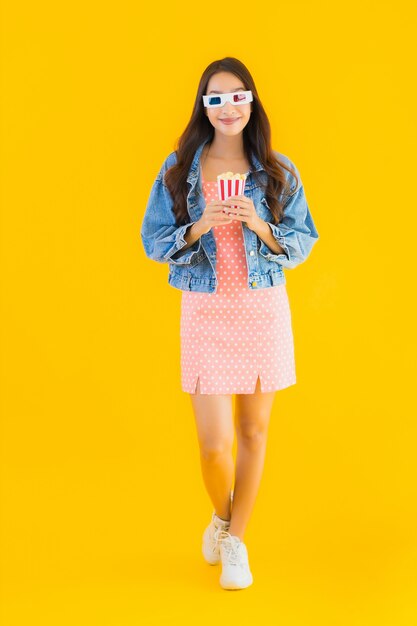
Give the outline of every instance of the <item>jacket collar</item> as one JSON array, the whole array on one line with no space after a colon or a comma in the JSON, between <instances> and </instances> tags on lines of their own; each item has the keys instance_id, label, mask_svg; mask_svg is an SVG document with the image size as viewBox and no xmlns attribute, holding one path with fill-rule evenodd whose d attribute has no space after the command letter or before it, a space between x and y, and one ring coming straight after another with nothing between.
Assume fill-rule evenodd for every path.
<instances>
[{"instance_id":1,"label":"jacket collar","mask_svg":"<svg viewBox=\"0 0 417 626\"><path fill-rule=\"evenodd\" d=\"M197 149L194 156L187 178L187 182L193 183L199 177L200 171L200 159L203 148L210 138L209 137L203 141ZM258 171L264 170L265 169L252 151L252 160L254 165L254 169L250 169L249 172Z\"/></svg>"}]
</instances>

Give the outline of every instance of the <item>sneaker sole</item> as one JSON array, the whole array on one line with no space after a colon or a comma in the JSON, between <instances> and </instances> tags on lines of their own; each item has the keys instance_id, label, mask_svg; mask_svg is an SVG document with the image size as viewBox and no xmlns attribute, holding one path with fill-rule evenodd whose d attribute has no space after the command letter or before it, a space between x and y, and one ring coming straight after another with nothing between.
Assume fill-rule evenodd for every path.
<instances>
[{"instance_id":1,"label":"sneaker sole","mask_svg":"<svg viewBox=\"0 0 417 626\"><path fill-rule=\"evenodd\" d=\"M222 579L222 577L220 577L220 584L222 588L229 590L233 590L244 589L248 587L253 584L253 577L251 576L247 581L240 583L234 581Z\"/></svg>"}]
</instances>

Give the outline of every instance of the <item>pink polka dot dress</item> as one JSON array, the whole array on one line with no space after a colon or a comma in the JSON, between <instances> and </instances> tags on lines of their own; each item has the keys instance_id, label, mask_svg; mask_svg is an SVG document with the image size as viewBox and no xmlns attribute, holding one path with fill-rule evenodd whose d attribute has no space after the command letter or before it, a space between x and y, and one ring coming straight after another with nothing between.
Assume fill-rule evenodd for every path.
<instances>
[{"instance_id":1,"label":"pink polka dot dress","mask_svg":"<svg viewBox=\"0 0 417 626\"><path fill-rule=\"evenodd\" d=\"M296 378L291 313L285 283L252 291L247 284L247 267L244 244L242 222L235 220L229 224L212 227L216 245L216 273L218 284L216 293L182 291L180 325L181 367L181 385L184 392L195 393L198 377L200 381L200 394L254 394L259 375L261 392L269 392L285 388L296 383ZM217 199L217 182L203 180L203 191L206 206L213 198Z\"/></svg>"}]
</instances>

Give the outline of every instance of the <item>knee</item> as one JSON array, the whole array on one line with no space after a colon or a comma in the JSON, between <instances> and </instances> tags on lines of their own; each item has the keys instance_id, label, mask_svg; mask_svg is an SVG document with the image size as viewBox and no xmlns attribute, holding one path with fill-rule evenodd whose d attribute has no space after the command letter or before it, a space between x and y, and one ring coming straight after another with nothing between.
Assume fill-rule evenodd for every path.
<instances>
[{"instance_id":1,"label":"knee","mask_svg":"<svg viewBox=\"0 0 417 626\"><path fill-rule=\"evenodd\" d=\"M257 424L242 424L237 429L237 435L241 443L246 447L252 450L256 450L261 448L266 445L267 435L267 427Z\"/></svg>"},{"instance_id":2,"label":"knee","mask_svg":"<svg viewBox=\"0 0 417 626\"><path fill-rule=\"evenodd\" d=\"M226 440L212 441L208 440L202 443L200 450L201 455L203 459L207 462L215 463L222 459L226 455L232 454L232 448L233 442Z\"/></svg>"}]
</instances>

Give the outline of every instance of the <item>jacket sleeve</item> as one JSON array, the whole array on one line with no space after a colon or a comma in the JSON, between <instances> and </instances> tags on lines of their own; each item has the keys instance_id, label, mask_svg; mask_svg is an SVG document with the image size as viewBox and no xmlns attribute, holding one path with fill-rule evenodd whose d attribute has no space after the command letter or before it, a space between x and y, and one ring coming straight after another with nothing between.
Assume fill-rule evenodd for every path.
<instances>
[{"instance_id":1,"label":"jacket sleeve","mask_svg":"<svg viewBox=\"0 0 417 626\"><path fill-rule=\"evenodd\" d=\"M201 249L201 237L185 250L181 250L187 243L184 237L186 230L196 222L191 222L178 227L175 222L175 215L173 211L173 199L162 178L163 166L154 183L151 190L141 227L141 238L146 255L151 259L163 263L173 263L179 265L190 264Z\"/></svg>"},{"instance_id":2,"label":"jacket sleeve","mask_svg":"<svg viewBox=\"0 0 417 626\"><path fill-rule=\"evenodd\" d=\"M284 249L284 253L280 254L273 253L269 247L261 240L259 253L271 261L279 264L286 268L291 269L295 267L307 259L313 246L320 239L313 221L307 202L302 181L297 169L296 171L299 178L299 188L289 198L284 206L284 215L282 220L278 225L268 222L274 237L280 245Z\"/></svg>"}]
</instances>

